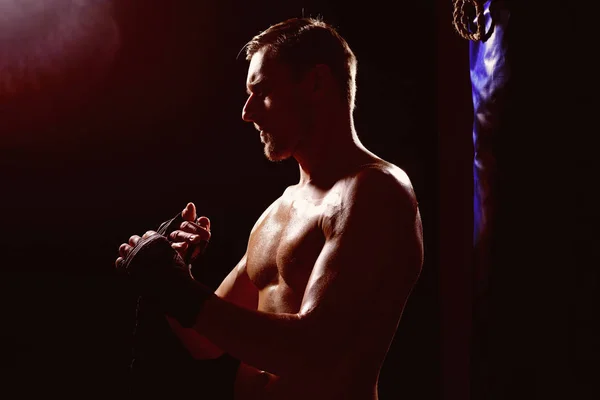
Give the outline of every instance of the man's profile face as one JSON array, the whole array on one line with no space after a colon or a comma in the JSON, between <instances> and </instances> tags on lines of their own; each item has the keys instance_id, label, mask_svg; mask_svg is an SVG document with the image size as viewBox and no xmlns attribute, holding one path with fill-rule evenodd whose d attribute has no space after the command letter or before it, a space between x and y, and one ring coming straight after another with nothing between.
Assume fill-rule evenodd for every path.
<instances>
[{"instance_id":1,"label":"man's profile face","mask_svg":"<svg viewBox=\"0 0 600 400\"><path fill-rule=\"evenodd\" d=\"M265 156L272 161L278 161L286 159L292 156L306 131L306 123L309 118L307 114L308 109L308 97L302 87L302 82L295 81L288 66L274 59L266 57L264 49L254 54L250 62L246 83L248 98L242 112L242 119L247 122L252 122L260 134L260 139L264 146Z\"/></svg>"}]
</instances>

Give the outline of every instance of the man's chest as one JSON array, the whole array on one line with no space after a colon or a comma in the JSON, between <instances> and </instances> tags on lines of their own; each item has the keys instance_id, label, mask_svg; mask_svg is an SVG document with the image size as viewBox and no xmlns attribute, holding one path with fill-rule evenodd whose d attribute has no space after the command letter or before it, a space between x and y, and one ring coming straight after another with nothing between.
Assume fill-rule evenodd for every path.
<instances>
[{"instance_id":1,"label":"man's chest","mask_svg":"<svg viewBox=\"0 0 600 400\"><path fill-rule=\"evenodd\" d=\"M266 215L264 219L260 221L251 235L249 241L247 261L247 271L250 278L258 289L262 290L271 285L284 285L295 292L303 293L316 260L325 242L322 226L323 221L330 213L331 205L321 201L317 202L300 198L287 201L284 199Z\"/></svg>"}]
</instances>

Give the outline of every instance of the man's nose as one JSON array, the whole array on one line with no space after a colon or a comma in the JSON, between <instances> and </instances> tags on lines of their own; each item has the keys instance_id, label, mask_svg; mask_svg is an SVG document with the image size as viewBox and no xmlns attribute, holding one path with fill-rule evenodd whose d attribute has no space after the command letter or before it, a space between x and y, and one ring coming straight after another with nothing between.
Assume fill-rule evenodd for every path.
<instances>
[{"instance_id":1,"label":"man's nose","mask_svg":"<svg viewBox=\"0 0 600 400\"><path fill-rule=\"evenodd\" d=\"M254 96L250 95L247 100L242 110L242 120L246 122L253 122L254 120L254 109L253 111L254 104L253 97Z\"/></svg>"}]
</instances>

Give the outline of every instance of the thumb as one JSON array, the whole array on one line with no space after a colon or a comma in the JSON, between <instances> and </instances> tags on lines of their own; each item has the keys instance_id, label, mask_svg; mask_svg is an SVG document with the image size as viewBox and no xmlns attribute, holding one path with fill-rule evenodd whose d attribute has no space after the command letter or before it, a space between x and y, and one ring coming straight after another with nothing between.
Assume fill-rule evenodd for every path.
<instances>
[{"instance_id":1,"label":"thumb","mask_svg":"<svg viewBox=\"0 0 600 400\"><path fill-rule=\"evenodd\" d=\"M196 209L194 203L190 202L189 202L184 209L181 214L184 220L189 221L194 221L196 218Z\"/></svg>"}]
</instances>

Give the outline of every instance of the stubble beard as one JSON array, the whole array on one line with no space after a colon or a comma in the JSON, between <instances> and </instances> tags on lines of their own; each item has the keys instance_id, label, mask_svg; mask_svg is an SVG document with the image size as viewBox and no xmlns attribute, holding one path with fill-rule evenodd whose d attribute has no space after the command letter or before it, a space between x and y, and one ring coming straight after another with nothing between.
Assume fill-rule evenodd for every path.
<instances>
[{"instance_id":1,"label":"stubble beard","mask_svg":"<svg viewBox=\"0 0 600 400\"><path fill-rule=\"evenodd\" d=\"M290 155L285 149L278 145L271 135L266 133L262 133L264 137L262 141L264 145L264 155L269 161L276 162L282 161L290 157Z\"/></svg>"}]
</instances>

